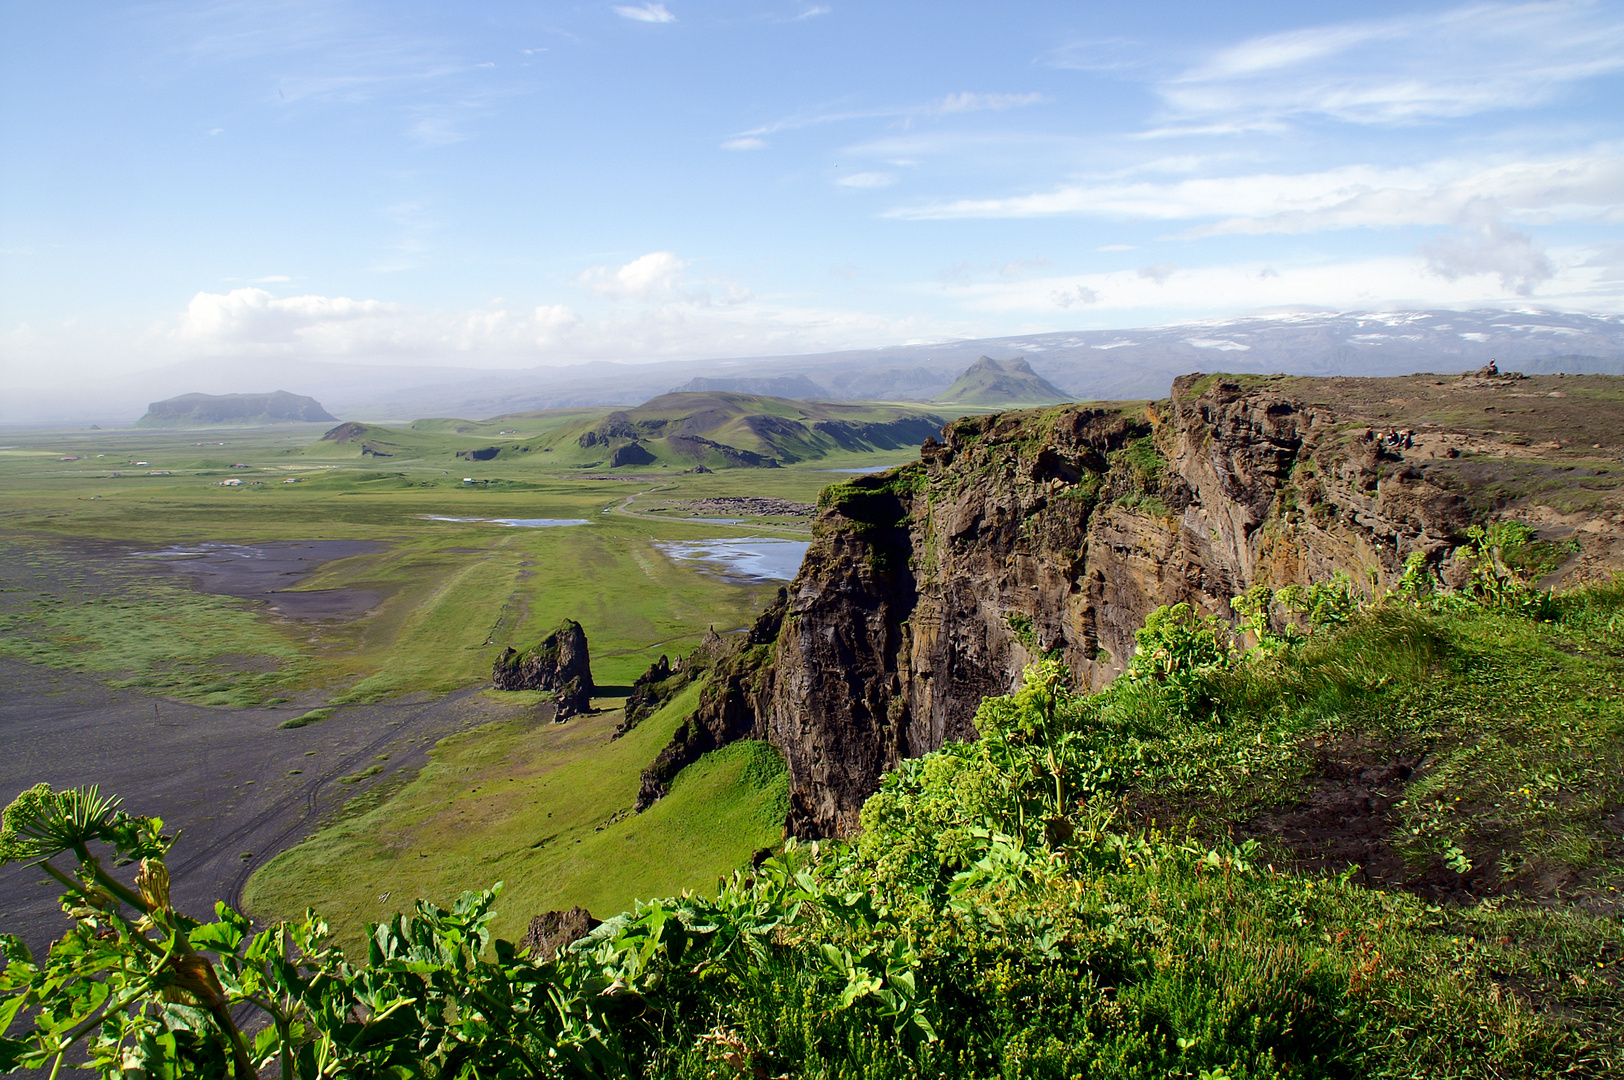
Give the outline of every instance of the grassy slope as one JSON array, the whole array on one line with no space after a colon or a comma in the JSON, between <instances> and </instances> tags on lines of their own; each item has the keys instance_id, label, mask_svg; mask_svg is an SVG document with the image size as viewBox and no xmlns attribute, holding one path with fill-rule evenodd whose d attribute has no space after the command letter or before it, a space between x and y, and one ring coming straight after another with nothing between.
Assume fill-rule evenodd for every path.
<instances>
[{"instance_id":1,"label":"grassy slope","mask_svg":"<svg viewBox=\"0 0 1624 1080\"><path fill-rule=\"evenodd\" d=\"M612 710L557 725L527 717L482 727L442 741L419 778L381 805L342 819L271 862L253 878L245 898L259 918L292 918L311 905L328 914L342 938L354 942L364 922L410 907L410 897L452 898L471 883L507 882L498 933L517 939L534 913L580 904L605 917L630 905L633 899L713 886L718 873L747 861L754 849L775 843L781 833L787 787L782 762L766 744L739 745L711 755L684 774L669 796L645 813L611 821L631 808L641 768L652 760L697 701L699 686L692 687L620 740L608 741L622 714Z\"/></svg>"},{"instance_id":2,"label":"grassy slope","mask_svg":"<svg viewBox=\"0 0 1624 1080\"><path fill-rule=\"evenodd\" d=\"M1391 600L1277 660L1263 654L1168 680L1122 678L1097 697L1054 696L1041 675L1016 696L983 702L979 743L949 746L896 770L863 809L863 831L853 848L824 854L826 904L845 913L855 893L889 909L887 920L832 919L796 934L769 960L715 979L672 969L657 1032L636 1053L654 1075L701 1076L710 1056L702 1032L723 1031L768 1075L1270 1078L1613 1077L1624 1075L1624 953L1619 933L1624 857L1618 838L1624 732L1624 587L1612 585L1569 594L1536 617L1451 603L1430 610ZM1373 801L1364 790L1329 825L1395 848L1426 878L1394 890L1275 841L1237 846L1228 829L1324 791L1314 767L1326 740L1426 756L1389 821L1356 819ZM888 1031L878 1008L844 1008L842 978L829 976L832 956L882 954L910 943L921 955L908 987L941 1041ZM1457 844L1472 865L1439 858Z\"/></svg>"}]
</instances>

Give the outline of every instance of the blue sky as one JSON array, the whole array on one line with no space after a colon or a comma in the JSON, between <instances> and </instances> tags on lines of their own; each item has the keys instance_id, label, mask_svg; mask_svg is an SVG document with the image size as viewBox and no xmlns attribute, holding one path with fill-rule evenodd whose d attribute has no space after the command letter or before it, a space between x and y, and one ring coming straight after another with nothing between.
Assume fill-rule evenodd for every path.
<instances>
[{"instance_id":1,"label":"blue sky","mask_svg":"<svg viewBox=\"0 0 1624 1080\"><path fill-rule=\"evenodd\" d=\"M814 351L951 338L1137 325L1290 308L1518 305L1615 312L1624 308L1624 11L1618 3L864 3L816 0L636 3L0 2L0 385L21 385L208 357L513 366Z\"/></svg>"}]
</instances>

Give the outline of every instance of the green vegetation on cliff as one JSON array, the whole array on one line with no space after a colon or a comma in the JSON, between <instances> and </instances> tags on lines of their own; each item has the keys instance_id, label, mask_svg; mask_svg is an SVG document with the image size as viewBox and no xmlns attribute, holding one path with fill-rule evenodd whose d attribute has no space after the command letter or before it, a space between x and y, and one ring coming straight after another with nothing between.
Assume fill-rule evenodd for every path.
<instances>
[{"instance_id":1,"label":"green vegetation on cliff","mask_svg":"<svg viewBox=\"0 0 1624 1080\"><path fill-rule=\"evenodd\" d=\"M292 1077L339 1074L696 1077L715 1075L1284 1078L1624 1076L1624 950L1617 890L1624 880L1616 817L1624 800L1624 585L1541 595L1480 544L1479 574L1462 591L1432 596L1417 577L1373 603L1335 586L1317 596L1261 591L1240 599L1250 650L1221 623L1165 608L1145 625L1127 673L1098 695L1070 692L1057 664L1032 667L1021 691L985 701L975 717L980 738L903 763L866 804L856 842L796 846L707 892L640 903L544 964L491 940L494 893L468 893L450 909L428 904L368 929L366 962L340 954L317 919L250 936L232 911L200 926L155 903L156 887L114 888L87 848L50 839L68 830L146 858L143 881L161 878L156 827L85 810L81 796L34 795L8 810L5 857L35 859L64 851L86 868L84 884L63 876L73 930L40 967L11 942L1 985L8 1009L50 1003L33 1032L0 1045L10 1061L47 1065L69 1036L89 1037L104 1071L137 1066L150 1075L227 1075L230 1005L252 998L270 1006L272 1023L241 1052ZM676 700L623 739L659 738L684 705ZM210 998L189 959L213 954L223 988ZM137 1008L94 1022L112 992ZM653 815L680 797L687 773Z\"/></svg>"}]
</instances>

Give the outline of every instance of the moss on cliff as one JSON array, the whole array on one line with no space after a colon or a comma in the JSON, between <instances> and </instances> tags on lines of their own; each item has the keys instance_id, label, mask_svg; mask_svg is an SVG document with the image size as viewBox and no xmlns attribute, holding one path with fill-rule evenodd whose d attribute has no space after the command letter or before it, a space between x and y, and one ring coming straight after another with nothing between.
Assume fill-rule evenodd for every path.
<instances>
[{"instance_id":1,"label":"moss on cliff","mask_svg":"<svg viewBox=\"0 0 1624 1080\"><path fill-rule=\"evenodd\" d=\"M898 535L910 516L913 496L927 488L929 480L922 464L914 463L884 473L857 477L828 487L819 496L818 507L826 514L836 515L866 546L870 566L876 573L884 574L907 565L908 557L906 537ZM827 529L829 525L820 521L820 526Z\"/></svg>"}]
</instances>

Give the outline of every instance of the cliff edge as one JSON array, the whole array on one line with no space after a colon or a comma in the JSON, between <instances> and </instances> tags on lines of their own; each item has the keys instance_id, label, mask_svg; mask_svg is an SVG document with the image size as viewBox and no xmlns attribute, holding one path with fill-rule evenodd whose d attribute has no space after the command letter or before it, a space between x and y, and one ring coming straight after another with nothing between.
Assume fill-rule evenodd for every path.
<instances>
[{"instance_id":1,"label":"cliff edge","mask_svg":"<svg viewBox=\"0 0 1624 1080\"><path fill-rule=\"evenodd\" d=\"M1624 565L1624 494L1618 487L1624 379L1606 376L1524 378L1488 371L1458 378L1346 379L1185 375L1165 401L1020 411L958 420L924 446L918 463L825 490L810 550L783 606L757 626L687 725L707 747L741 737L767 737L784 752L791 778L789 833L803 837L848 835L881 774L903 760L976 735L971 720L982 697L1009 692L1026 664L1044 655L1061 658L1080 685L1100 686L1120 672L1133 652L1133 633L1155 607L1182 602L1231 618L1228 600L1253 584L1310 584L1342 571L1372 591L1388 587L1414 551L1445 584L1458 584L1465 568L1455 555L1470 525L1499 517L1517 518L1565 547L1548 583L1600 579ZM657 797L685 754L671 748L645 778L641 806Z\"/></svg>"}]
</instances>

